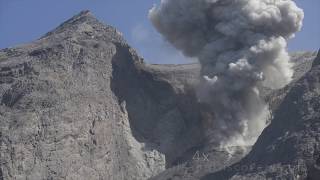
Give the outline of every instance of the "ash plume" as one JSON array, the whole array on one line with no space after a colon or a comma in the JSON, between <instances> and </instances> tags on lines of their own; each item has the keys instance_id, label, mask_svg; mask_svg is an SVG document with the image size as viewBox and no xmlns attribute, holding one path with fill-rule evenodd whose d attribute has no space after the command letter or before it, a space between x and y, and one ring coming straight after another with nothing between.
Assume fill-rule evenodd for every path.
<instances>
[{"instance_id":1,"label":"ash plume","mask_svg":"<svg viewBox=\"0 0 320 180\"><path fill-rule=\"evenodd\" d=\"M211 119L213 126L210 131L213 142L222 147L253 144L264 128L269 114L268 107L259 95L259 88L263 86L274 88L281 88L290 82L293 74L292 66L287 50L287 40L294 37L294 33L301 29L304 12L291 0L162 0L160 5L152 8L149 13L149 17L155 27L170 43L187 56L197 58L202 66L202 82L199 88L198 97L201 102L208 104L214 113L214 117Z\"/></svg>"}]
</instances>

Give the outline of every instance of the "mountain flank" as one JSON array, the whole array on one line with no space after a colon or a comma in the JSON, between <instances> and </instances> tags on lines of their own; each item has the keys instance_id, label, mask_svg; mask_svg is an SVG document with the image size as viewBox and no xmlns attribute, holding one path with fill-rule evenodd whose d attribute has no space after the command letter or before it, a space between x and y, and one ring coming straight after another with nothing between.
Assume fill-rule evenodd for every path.
<instances>
[{"instance_id":1,"label":"mountain flank","mask_svg":"<svg viewBox=\"0 0 320 180\"><path fill-rule=\"evenodd\" d=\"M319 110L319 58L313 62L316 56L315 52L292 53L292 59L295 64L295 72L294 81L284 89L276 90L264 89L263 95L273 111L274 118L250 151L251 147L234 147L229 150L218 149L210 144L206 132L210 122L208 118L215 112L197 101L195 88L200 76L200 64L162 65L147 64L128 44L119 31L112 27L101 23L88 11L83 11L34 42L0 50L0 179L26 179L39 180L46 179L109 180L178 179L211 179L232 178L237 179L253 177L286 177L279 171L269 171L269 167L285 167L289 169L296 165L304 168L302 173L294 171L290 175L311 178L317 177L318 170L314 168L318 158ZM232 168L238 164L250 165L256 162L263 164L265 169L257 171L237 171ZM314 147L314 151L310 151L304 147ZM224 171L228 166L234 171Z\"/></svg>"}]
</instances>

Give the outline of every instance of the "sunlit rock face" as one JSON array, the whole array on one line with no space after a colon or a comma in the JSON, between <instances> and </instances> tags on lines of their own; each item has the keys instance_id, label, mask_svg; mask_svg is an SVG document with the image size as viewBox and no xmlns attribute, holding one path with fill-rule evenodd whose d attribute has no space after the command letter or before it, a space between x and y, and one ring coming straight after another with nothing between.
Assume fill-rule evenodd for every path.
<instances>
[{"instance_id":1,"label":"sunlit rock face","mask_svg":"<svg viewBox=\"0 0 320 180\"><path fill-rule=\"evenodd\" d=\"M193 86L197 81L200 69L198 64L178 65L157 65L145 64L142 59L126 42L119 31L112 27L101 23L87 11L83 11L34 42L20 46L0 50L0 143L0 159L1 163L0 174L1 179L113 179L117 180L132 179L143 180L158 174L167 168L171 167L193 147L197 146L204 141L202 117Z\"/></svg>"},{"instance_id":2,"label":"sunlit rock face","mask_svg":"<svg viewBox=\"0 0 320 180\"><path fill-rule=\"evenodd\" d=\"M144 82L149 81L151 88L153 83L158 84L143 69L142 59L130 48L117 30L112 27L103 25L94 18L88 11L84 11L36 41L13 48L0 50L0 129L0 159L1 163L0 174L1 179L120 179L146 179L164 170L166 165L165 151L161 151L149 144L140 131L150 131L153 127L144 128L142 122L130 120L149 113L149 120L157 122L156 114L151 118L151 109L145 108L146 113L133 114L145 107L134 109L132 101L121 94L124 90L118 90L123 86L130 86L128 80L132 80ZM133 88L134 92L126 96L132 96L136 100L140 100L150 106L160 102L142 87L138 90ZM173 94L173 90L163 87L164 93ZM172 110L172 113L179 117L179 112ZM149 126L151 121L144 124ZM147 77L141 76L144 72ZM158 86L162 85L159 81Z\"/></svg>"}]
</instances>

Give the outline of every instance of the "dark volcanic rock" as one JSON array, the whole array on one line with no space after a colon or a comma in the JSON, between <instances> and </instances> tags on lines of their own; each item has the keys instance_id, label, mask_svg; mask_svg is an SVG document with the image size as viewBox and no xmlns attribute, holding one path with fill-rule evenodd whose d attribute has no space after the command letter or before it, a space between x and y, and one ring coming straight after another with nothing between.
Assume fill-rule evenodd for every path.
<instances>
[{"instance_id":1,"label":"dark volcanic rock","mask_svg":"<svg viewBox=\"0 0 320 180\"><path fill-rule=\"evenodd\" d=\"M320 168L319 164L320 158L320 66L316 65L298 81L293 84L289 92L274 113L274 118L269 126L263 132L249 154L243 160L227 169L206 176L202 179L233 179L237 180L258 179L306 179L315 180L320 178Z\"/></svg>"},{"instance_id":2,"label":"dark volcanic rock","mask_svg":"<svg viewBox=\"0 0 320 180\"><path fill-rule=\"evenodd\" d=\"M269 105L271 111L275 111L278 107L286 95L290 90L295 83L297 81L303 76L311 69L312 65L313 62L316 56L316 52L294 52L296 53L291 53L291 60L294 64L293 68L294 72L293 79L291 83L285 87L281 89L273 90L267 88L263 88L262 90L262 94Z\"/></svg>"},{"instance_id":3,"label":"dark volcanic rock","mask_svg":"<svg viewBox=\"0 0 320 180\"><path fill-rule=\"evenodd\" d=\"M228 152L228 151L216 149L208 144L204 144L203 147L198 147L194 148L200 153L200 158L190 158L186 160L179 163L175 166L161 173L151 180L165 180L169 179L182 180L192 180L199 179L207 174L211 172L216 172L220 171L225 168L231 170L229 166L237 162L242 158L250 151L250 147L235 147ZM262 89L262 93L266 100L270 105L271 110L276 111L278 107L282 102L286 95L299 79L303 76L311 69L312 63L315 57L316 53L312 52L299 52L291 54L292 60L294 64L294 73L293 82L286 87L282 89L276 90L266 89ZM223 179L222 177L212 178L218 180ZM196 151L192 151L190 154L195 155ZM202 153L207 159L201 157ZM237 166L236 169L240 169ZM160 68L161 66L157 67Z\"/></svg>"},{"instance_id":4,"label":"dark volcanic rock","mask_svg":"<svg viewBox=\"0 0 320 180\"><path fill-rule=\"evenodd\" d=\"M314 67L320 65L320 50L319 50L316 58L313 62L312 66Z\"/></svg>"}]
</instances>

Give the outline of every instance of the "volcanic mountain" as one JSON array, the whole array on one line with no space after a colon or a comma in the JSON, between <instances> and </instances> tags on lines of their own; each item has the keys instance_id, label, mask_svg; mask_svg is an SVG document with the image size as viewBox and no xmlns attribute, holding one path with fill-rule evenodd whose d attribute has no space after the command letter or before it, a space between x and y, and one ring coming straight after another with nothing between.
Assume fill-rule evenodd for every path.
<instances>
[{"instance_id":1,"label":"volcanic mountain","mask_svg":"<svg viewBox=\"0 0 320 180\"><path fill-rule=\"evenodd\" d=\"M195 89L200 73L200 64L164 65L147 64L126 42L119 31L112 27L101 23L88 11L83 11L34 42L0 50L0 179L30 179L35 180L50 179L105 180L182 179L249 179L283 177L307 177L315 179L319 174L317 167L319 159L319 95L320 91L319 80L319 59L313 62L316 56L315 52L292 53L292 59L295 63L295 80L285 88L277 90L263 89L263 96L270 105L274 117L250 151L251 147L233 147L228 150L217 148L210 144L210 138L205 133L211 125L210 118L215 111L197 100ZM237 167L248 166L258 162L264 169L242 169ZM284 175L280 168L288 169L288 175ZM296 172L295 167L303 167Z\"/></svg>"}]
</instances>

